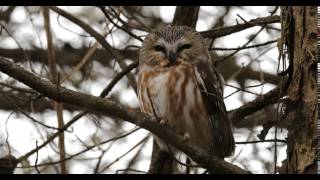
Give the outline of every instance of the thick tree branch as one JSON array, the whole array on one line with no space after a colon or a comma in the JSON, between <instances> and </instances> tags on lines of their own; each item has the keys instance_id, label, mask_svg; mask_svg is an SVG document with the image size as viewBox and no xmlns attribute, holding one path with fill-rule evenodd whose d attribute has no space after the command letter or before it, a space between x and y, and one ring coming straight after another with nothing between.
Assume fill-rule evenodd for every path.
<instances>
[{"instance_id":1,"label":"thick tree branch","mask_svg":"<svg viewBox=\"0 0 320 180\"><path fill-rule=\"evenodd\" d=\"M138 111L129 111L124 107L112 101L82 93L77 92L61 87L58 88L53 84L48 81L41 78L19 66L5 59L0 57L0 71L1 71L34 89L46 96L57 101L75 105L83 108L88 109L119 118L139 126L155 134L177 148L181 150L199 164L213 173L233 173L238 174L249 173L249 172L229 163L211 156L210 156L202 150L191 144L184 141L183 137L178 135L170 128L164 127L153 121L151 117Z\"/></svg>"},{"instance_id":2,"label":"thick tree branch","mask_svg":"<svg viewBox=\"0 0 320 180\"><path fill-rule=\"evenodd\" d=\"M4 11L0 11L0 20L2 20L6 22L9 22L10 18L11 15L14 10L15 10L16 6L10 6Z\"/></svg>"},{"instance_id":3,"label":"thick tree branch","mask_svg":"<svg viewBox=\"0 0 320 180\"><path fill-rule=\"evenodd\" d=\"M57 64L62 65L69 66L73 66L78 64L88 50L88 47L82 47L84 48L74 49L64 48L60 49L56 49L56 52ZM112 55L107 51L103 49L97 49L90 58L89 61L94 60L100 63L105 66L109 66L112 59L113 61L114 57L113 55ZM0 56L5 57L12 59L16 62L25 62L26 60L24 57L24 53L19 49L12 49L0 48ZM47 60L46 51L42 49L35 49L31 50L25 50L26 53L30 56L30 60L33 62L37 62L45 64L47 64ZM115 50L117 51L121 54L122 54L125 59L129 59L136 60L138 57L138 51L136 50Z\"/></svg>"},{"instance_id":4,"label":"thick tree branch","mask_svg":"<svg viewBox=\"0 0 320 180\"><path fill-rule=\"evenodd\" d=\"M229 112L228 114L229 118L232 122L232 123L236 125L236 124L241 123L241 122L245 117L258 111L271 104L273 104L280 100L278 99L281 97L282 97L280 93L284 91L281 88L277 87L276 88L270 91L262 96L258 97L253 101L249 102L242 106L236 109Z\"/></svg>"},{"instance_id":5,"label":"thick tree branch","mask_svg":"<svg viewBox=\"0 0 320 180\"><path fill-rule=\"evenodd\" d=\"M55 133L49 136L46 141L36 148L30 151L24 155L19 158L19 161L21 161L28 158L30 156L36 152L38 152L41 148L45 147L48 143L52 142L59 134L65 131L73 124L78 121L78 120L89 112L88 110L83 110L85 111L82 111L76 115L69 121L60 129ZM99 97L103 98L108 95L108 94L112 89L115 85L117 81L121 79L121 78L127 74L123 73L129 71L129 69L131 69L137 65L133 63L134 64L129 65L127 69L122 72L121 72L115 76L115 77L101 93Z\"/></svg>"},{"instance_id":6,"label":"thick tree branch","mask_svg":"<svg viewBox=\"0 0 320 180\"><path fill-rule=\"evenodd\" d=\"M21 92L15 93L8 91L4 91L0 88L0 109L4 110L15 111L19 110L15 107L17 106L21 107L21 109L27 112L42 112L48 109L54 110L53 109L52 104L48 99L44 98L37 99L35 94L32 95ZM79 109L81 108L67 104L63 107L69 111L74 111L81 110ZM16 106L9 102L7 98L8 98L13 102L14 102Z\"/></svg>"},{"instance_id":7,"label":"thick tree branch","mask_svg":"<svg viewBox=\"0 0 320 180\"><path fill-rule=\"evenodd\" d=\"M177 6L177 8L176 8L173 20L172 25L177 26L181 26L181 25L185 26L189 26L195 29L198 18L198 15L200 7L201 6Z\"/></svg>"}]
</instances>

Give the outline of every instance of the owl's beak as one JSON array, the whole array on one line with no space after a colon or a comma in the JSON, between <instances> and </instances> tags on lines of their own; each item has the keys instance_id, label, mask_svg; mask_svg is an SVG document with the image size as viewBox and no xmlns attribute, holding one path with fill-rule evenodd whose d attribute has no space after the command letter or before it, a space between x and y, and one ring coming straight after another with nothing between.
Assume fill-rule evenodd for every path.
<instances>
[{"instance_id":1,"label":"owl's beak","mask_svg":"<svg viewBox=\"0 0 320 180\"><path fill-rule=\"evenodd\" d=\"M176 60L178 56L178 53L177 53L173 51L169 51L167 57L168 55L168 58L170 62L170 64L173 64Z\"/></svg>"}]
</instances>

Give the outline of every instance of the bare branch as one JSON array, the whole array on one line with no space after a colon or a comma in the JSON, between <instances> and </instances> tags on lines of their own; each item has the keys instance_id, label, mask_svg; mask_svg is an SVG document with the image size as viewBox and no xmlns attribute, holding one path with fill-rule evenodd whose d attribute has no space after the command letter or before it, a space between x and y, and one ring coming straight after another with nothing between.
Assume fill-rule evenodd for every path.
<instances>
[{"instance_id":1,"label":"bare branch","mask_svg":"<svg viewBox=\"0 0 320 180\"><path fill-rule=\"evenodd\" d=\"M236 142L236 144L251 144L258 143L273 142L274 144L275 140L273 139L266 139L268 140L264 140L252 141L248 141L240 142ZM287 143L287 141L285 140L276 139L276 142Z\"/></svg>"},{"instance_id":2,"label":"bare branch","mask_svg":"<svg viewBox=\"0 0 320 180\"><path fill-rule=\"evenodd\" d=\"M234 173L238 174L249 173L248 171L244 170L239 167L209 155L203 150L190 143L186 142L182 136L178 135L171 129L160 125L151 117L139 111L129 111L124 107L112 101L82 93L76 92L60 86L58 91L55 85L46 80L38 77L32 73L3 58L0 57L0 70L10 76L40 92L44 95L54 100L82 107L82 108L91 110L123 119L123 120L139 126L153 133L175 147L181 150L194 160L196 162L213 173Z\"/></svg>"},{"instance_id":3,"label":"bare branch","mask_svg":"<svg viewBox=\"0 0 320 180\"><path fill-rule=\"evenodd\" d=\"M265 17L253 19L251 20L246 23L236 25L227 27L212 29L213 30L204 31L200 32L202 36L206 37L207 38L216 38L232 34L236 32L239 32L245 29L256 26L262 26L273 23L279 23L280 21L280 17L278 16L267 16L269 17Z\"/></svg>"},{"instance_id":4,"label":"bare branch","mask_svg":"<svg viewBox=\"0 0 320 180\"><path fill-rule=\"evenodd\" d=\"M73 66L78 65L83 57L83 55L87 52L88 48L89 47L82 47L84 48L74 49L70 49L70 50L65 48L59 49L56 52L57 64L67 66ZM97 49L89 59L89 61L94 60L107 67L114 58L114 56L112 55L107 51L103 49ZM12 49L0 48L0 56L10 58L14 60L16 62L26 62L26 59L24 57L24 53L20 50L22 49ZM29 55L32 62L37 62L45 64L47 64L47 57L44 49L34 49L32 50L25 50L25 53ZM117 51L121 54L122 54L125 59L130 59L134 60L137 59L138 55L138 51L134 50L115 50Z\"/></svg>"},{"instance_id":5,"label":"bare branch","mask_svg":"<svg viewBox=\"0 0 320 180\"><path fill-rule=\"evenodd\" d=\"M236 109L229 112L228 115L233 124L237 124L241 122L244 118L245 117L253 113L262 109L268 105L275 103L279 100L279 97L281 97L280 90L282 88L277 87L276 88L270 91L262 96L257 97L254 101L252 101Z\"/></svg>"},{"instance_id":6,"label":"bare branch","mask_svg":"<svg viewBox=\"0 0 320 180\"><path fill-rule=\"evenodd\" d=\"M90 111L86 110L81 112L76 115L57 132L52 135L43 143L37 148L30 151L24 155L19 158L19 162L20 161L27 158L36 152L40 149L44 147L49 143L55 139L61 133L65 131L74 123L78 121L78 120L89 112ZM104 97L108 95L108 94L115 85L117 81L121 79L121 78L126 74L121 72L120 74L116 76L115 81L113 80L109 83L107 87L101 92L100 97ZM130 69L131 65L130 66L129 64L128 69ZM132 66L134 66L133 64Z\"/></svg>"},{"instance_id":7,"label":"bare branch","mask_svg":"<svg viewBox=\"0 0 320 180\"><path fill-rule=\"evenodd\" d=\"M53 6L51 6L50 9L61 15L82 28L88 33L92 36L108 51L115 57L121 68L123 70L127 68L127 66L124 60L126 60L125 59L119 51L115 50L113 47L108 44L104 37L97 32L87 24L75 17L71 14L63 10ZM128 73L127 76L129 81L131 85L135 91L136 93L137 88L136 81L134 76L132 73Z\"/></svg>"},{"instance_id":8,"label":"bare branch","mask_svg":"<svg viewBox=\"0 0 320 180\"><path fill-rule=\"evenodd\" d=\"M104 144L111 143L109 142L114 142L131 134L139 130L141 128L134 128L134 129L128 132L122 134L116 137L111 138L103 141L97 144L91 145L87 147L79 152L69 156L67 158L59 160L59 161L50 162L46 163L42 163L37 165L38 167L45 166L49 165L58 164L62 162L68 161L69 160L91 150ZM37 152L42 148L38 147L36 148L36 152ZM21 160L21 158L18 159ZM29 166L32 167L34 166Z\"/></svg>"},{"instance_id":9,"label":"bare branch","mask_svg":"<svg viewBox=\"0 0 320 180\"><path fill-rule=\"evenodd\" d=\"M52 39L52 36L50 22L50 16L49 9L46 5L45 7L43 7L44 26L46 34L48 50L47 49L48 57L48 61L50 77L51 77L50 80L56 85L57 89L58 89L60 85L60 81L58 71L56 65L56 60L54 47ZM63 104L55 100L54 104L57 115L58 128L60 129L64 126L63 113ZM59 136L59 151L60 159L65 159L65 143L64 132L62 131ZM67 163L63 162L60 165L62 174L67 174L66 164Z\"/></svg>"},{"instance_id":10,"label":"bare branch","mask_svg":"<svg viewBox=\"0 0 320 180\"><path fill-rule=\"evenodd\" d=\"M2 20L6 22L9 22L10 18L10 17L12 13L16 7L17 6L10 6L4 11L0 11L0 20Z\"/></svg>"},{"instance_id":11,"label":"bare branch","mask_svg":"<svg viewBox=\"0 0 320 180\"><path fill-rule=\"evenodd\" d=\"M141 140L131 148L125 152L125 153L118 157L113 161L107 165L103 168L102 169L100 172L101 173L105 171L109 168L114 164L124 157L132 151L138 147L142 144L142 146L146 143L147 139L151 136L149 135L146 136L146 137Z\"/></svg>"},{"instance_id":12,"label":"bare branch","mask_svg":"<svg viewBox=\"0 0 320 180\"><path fill-rule=\"evenodd\" d=\"M278 41L276 40L271 40L273 41L268 41L264 43L254 45L250 46L244 46L236 48L225 48L217 47L209 48L209 50L221 51L225 51L240 50L254 48L260 47L263 46L270 44L275 43Z\"/></svg>"},{"instance_id":13,"label":"bare branch","mask_svg":"<svg viewBox=\"0 0 320 180\"><path fill-rule=\"evenodd\" d=\"M103 13L108 20L116 27L119 29L120 29L127 33L132 37L140 41L140 42L144 41L142 39L134 34L130 31L126 29L125 28L120 26L115 22L114 22L110 16L109 15L104 6L99 6L99 8Z\"/></svg>"}]
</instances>

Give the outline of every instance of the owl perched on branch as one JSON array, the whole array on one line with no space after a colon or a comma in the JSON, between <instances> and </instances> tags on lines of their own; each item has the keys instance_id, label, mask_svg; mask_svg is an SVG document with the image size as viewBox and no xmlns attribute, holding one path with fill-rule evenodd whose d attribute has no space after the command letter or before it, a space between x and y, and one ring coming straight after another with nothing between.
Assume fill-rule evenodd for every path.
<instances>
[{"instance_id":1,"label":"owl perched on branch","mask_svg":"<svg viewBox=\"0 0 320 180\"><path fill-rule=\"evenodd\" d=\"M234 151L235 146L231 123L227 115L223 99L223 77L213 68L210 56L203 37L188 26L166 26L149 34L145 39L142 47L140 51L139 63L138 86L138 93L141 110L146 113L153 116L160 122L164 122L173 128L178 134L182 135L189 141L201 148L216 156L223 158L231 155ZM175 152L177 151L159 138L155 137L157 143L162 150Z\"/></svg>"}]
</instances>

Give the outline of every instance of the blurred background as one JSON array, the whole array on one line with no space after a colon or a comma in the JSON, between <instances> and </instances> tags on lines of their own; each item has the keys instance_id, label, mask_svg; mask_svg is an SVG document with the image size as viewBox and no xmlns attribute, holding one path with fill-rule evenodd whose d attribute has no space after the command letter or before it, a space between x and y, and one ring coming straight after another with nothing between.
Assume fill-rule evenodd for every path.
<instances>
[{"instance_id":1,"label":"blurred background","mask_svg":"<svg viewBox=\"0 0 320 180\"><path fill-rule=\"evenodd\" d=\"M69 173L146 173L149 168L152 150L152 137L147 130L139 129L124 137L118 137L133 130L135 126L118 119L91 112L74 123L65 133L66 164ZM225 88L224 92L225 102L228 111L238 108L277 87L279 82L277 74L279 53L277 47L277 40L280 36L280 23L274 23L264 26L255 26L224 36L216 38L207 38L213 60L218 62L217 67L225 79ZM50 22L52 37L57 63L62 85L70 89L98 96L102 91L121 70L118 61L105 49L84 29L50 9ZM17 157L21 157L46 141L48 137L58 130L51 127L57 127L57 114L51 101L40 96L31 89L0 72L0 158L11 154ZM124 57L124 62L127 66L136 61L141 42L151 29L170 24L173 19L176 6L144 6L90 7L69 6L67 7L58 7L84 22L103 36L112 48ZM0 6L0 13L0 56L11 59L25 68L44 78L48 78L47 42L42 7L32 6ZM262 129L262 125L269 119L277 119L277 104L273 104L247 117L240 123L234 124L234 133L237 144L235 154L226 160L255 173L273 173L275 164L281 167L281 162L286 156L286 143L277 141L276 147L273 138L285 140L287 130L279 127L275 137L275 129L271 128L265 139L271 142L261 142L257 136ZM250 6L246 7L226 6L201 6L196 25L196 30L201 32L246 23L253 19L279 15L279 8L270 6ZM18 166L14 173L59 173L59 147L57 138L37 152L31 155ZM130 109L140 109L136 94L125 76L115 86L106 98L110 99L126 106ZM70 121L82 109L65 104L63 112L64 123ZM136 75L137 69L131 72ZM185 167L179 167L182 172ZM204 172L199 169L198 173Z\"/></svg>"}]
</instances>

